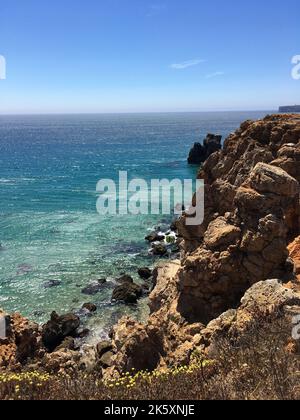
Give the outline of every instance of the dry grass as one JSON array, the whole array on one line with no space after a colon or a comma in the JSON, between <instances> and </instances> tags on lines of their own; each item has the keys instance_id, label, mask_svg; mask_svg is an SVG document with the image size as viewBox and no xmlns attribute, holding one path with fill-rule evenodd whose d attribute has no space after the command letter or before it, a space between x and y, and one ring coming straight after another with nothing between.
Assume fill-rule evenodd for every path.
<instances>
[{"instance_id":1,"label":"dry grass","mask_svg":"<svg viewBox=\"0 0 300 420\"><path fill-rule=\"evenodd\" d=\"M287 350L287 344L290 340L290 326L283 321L269 322L265 320L259 321L241 338L222 340L218 343L213 362L203 362L197 359L190 367L178 367L165 372L129 372L117 381L105 383L96 375L86 375L79 373L72 376L52 376L41 373L0 374L0 399L43 400L195 400L300 400L300 356Z\"/></svg>"}]
</instances>

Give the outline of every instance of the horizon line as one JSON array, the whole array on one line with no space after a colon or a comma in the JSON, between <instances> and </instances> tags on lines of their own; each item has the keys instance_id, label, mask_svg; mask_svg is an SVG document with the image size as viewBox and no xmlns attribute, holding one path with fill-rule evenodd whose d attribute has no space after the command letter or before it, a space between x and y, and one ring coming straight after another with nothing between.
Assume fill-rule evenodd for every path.
<instances>
[{"instance_id":1,"label":"horizon line","mask_svg":"<svg viewBox=\"0 0 300 420\"><path fill-rule=\"evenodd\" d=\"M130 111L108 112L31 112L9 113L0 113L0 117L3 116L35 116L68 115L123 115L146 114L183 114L206 113L217 113L232 112L230 113L239 112L266 112L279 113L278 109L244 109L222 110L190 111Z\"/></svg>"}]
</instances>

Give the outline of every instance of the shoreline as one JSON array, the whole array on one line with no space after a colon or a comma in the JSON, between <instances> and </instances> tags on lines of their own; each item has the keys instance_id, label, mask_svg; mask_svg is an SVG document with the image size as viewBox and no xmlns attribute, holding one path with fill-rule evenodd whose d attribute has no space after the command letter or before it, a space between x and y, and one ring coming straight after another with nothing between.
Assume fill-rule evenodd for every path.
<instances>
[{"instance_id":1,"label":"shoreline","mask_svg":"<svg viewBox=\"0 0 300 420\"><path fill-rule=\"evenodd\" d=\"M203 225L189 228L185 225L186 213L179 219L177 226L181 239L181 259L159 265L154 270L154 287L149 298L150 314L145 324L125 315L111 330L108 341L99 342L96 347L84 345L81 350L77 348L75 338L83 337L86 331L77 331L81 321L77 315L69 314L62 316L53 313L50 320L42 329L17 315L12 316L12 331L10 336L13 341L20 323L26 332L21 334L29 341L22 348L26 350L24 357L33 354L37 358L29 367L38 366L51 371L73 369L80 366L84 369L100 369L101 374L108 378L131 371L163 369L172 366L188 365L196 349L205 359L212 353L215 345L221 334L242 336L257 316L256 303L260 311L279 318L289 319L300 312L300 284L296 275L297 247L300 231L299 174L298 149L300 134L300 116L273 115L258 121L245 121L240 129L226 139L223 149L212 154L205 162L199 174L206 182L206 186L213 200L206 205L206 218ZM136 301L141 295L141 289L126 275L117 287L121 293L136 293ZM15 344L8 341L5 345L15 351ZM238 163L229 166L233 159ZM20 357L12 352L11 357ZM290 244L296 239L295 245Z\"/></svg>"}]
</instances>

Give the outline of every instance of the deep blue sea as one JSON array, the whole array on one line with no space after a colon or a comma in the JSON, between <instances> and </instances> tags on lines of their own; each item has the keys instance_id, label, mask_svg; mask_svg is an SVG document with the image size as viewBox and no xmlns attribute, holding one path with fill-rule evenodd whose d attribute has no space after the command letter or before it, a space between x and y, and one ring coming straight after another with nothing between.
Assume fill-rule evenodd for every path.
<instances>
[{"instance_id":1,"label":"deep blue sea","mask_svg":"<svg viewBox=\"0 0 300 420\"><path fill-rule=\"evenodd\" d=\"M156 263L149 254L144 238L149 229L169 221L165 216L100 216L96 211L96 184L100 178L117 179L119 170L129 171L129 177L137 177L149 180L153 178L194 178L197 168L186 165L188 153L193 143L204 138L208 132L221 134L225 137L237 128L242 121L266 116L266 112L229 112L223 113L136 114L108 115L13 116L0 116L0 306L9 311L17 311L39 322L45 322L52 310L63 312L80 308L83 303L92 301L98 305L98 312L89 322L99 336L123 314L128 313L142 319L147 312L145 299L136 308L110 304L110 300L115 277L122 273L129 273L138 281L137 268L145 265L150 266ZM81 289L93 281L105 277L110 280L101 293L92 298L82 295ZM51 288L44 288L50 280L60 281L61 285Z\"/></svg>"}]
</instances>

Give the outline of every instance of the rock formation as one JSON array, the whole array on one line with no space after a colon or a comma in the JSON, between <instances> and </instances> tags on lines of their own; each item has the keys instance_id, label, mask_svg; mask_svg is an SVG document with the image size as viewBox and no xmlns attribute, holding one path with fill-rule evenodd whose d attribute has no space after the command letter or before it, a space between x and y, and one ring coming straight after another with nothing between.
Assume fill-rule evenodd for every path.
<instances>
[{"instance_id":1,"label":"rock formation","mask_svg":"<svg viewBox=\"0 0 300 420\"><path fill-rule=\"evenodd\" d=\"M205 161L208 157L219 150L221 150L221 144L222 136L212 134L208 134L206 138L203 143L203 145L199 143L195 143L191 150L189 154L188 161L189 164L199 165Z\"/></svg>"},{"instance_id":2,"label":"rock formation","mask_svg":"<svg viewBox=\"0 0 300 420\"><path fill-rule=\"evenodd\" d=\"M126 275L119 279L119 281L121 284L116 287L113 292L112 299L112 301L123 302L127 304L133 304L137 303L138 299L142 297L143 295L143 290L141 286L135 283L131 277Z\"/></svg>"},{"instance_id":3,"label":"rock formation","mask_svg":"<svg viewBox=\"0 0 300 420\"><path fill-rule=\"evenodd\" d=\"M23 365L29 360L34 357L38 348L38 343L39 329L38 325L29 321L18 314L9 315L0 310L0 316L5 318L6 322L6 338L0 340L0 368L15 367Z\"/></svg>"},{"instance_id":4,"label":"rock formation","mask_svg":"<svg viewBox=\"0 0 300 420\"><path fill-rule=\"evenodd\" d=\"M286 290L282 283L295 282L294 267L289 256L288 244L299 235L300 129L300 117L296 115L274 115L257 122L247 121L233 134L225 140L224 149L212 154L206 161L197 176L205 181L205 220L201 226L187 226L185 222L188 216L184 215L177 224L182 241L183 259L157 268L154 274L155 287L150 296L151 315L145 325L124 317L114 329L113 340L116 353L113 370L120 372L133 368L140 369L151 369L168 365L187 363L193 350L204 343L208 348L210 344L208 331L215 319L236 319L237 314L245 314L249 305L244 303L254 299L262 311L274 303L279 295L286 297L284 304L300 306L298 291ZM267 282L274 278L279 280Z\"/></svg>"},{"instance_id":5,"label":"rock formation","mask_svg":"<svg viewBox=\"0 0 300 420\"><path fill-rule=\"evenodd\" d=\"M220 337L242 336L260 313L277 317L292 317L300 314L300 205L299 200L300 164L300 115L273 115L257 122L247 121L233 134L226 139L223 150L218 150L208 157L197 176L205 181L205 220L200 226L188 226L185 219L192 216L184 214L176 224L181 242L181 260L175 260L157 266L152 273L148 270L141 271L140 275L145 278L152 274L153 289L149 298L150 315L146 325L127 317L122 318L114 328L111 335L112 341L99 343L97 348L89 347L78 353L73 338L81 321L75 315L59 316L53 313L50 321L41 329L18 315L9 317L8 338L0 342L0 366L18 366L33 359L37 366L55 372L65 369L103 370L108 377L126 372L132 369L143 370L189 363L192 353L197 350L207 357L214 351ZM112 298L134 304L143 293L143 288L126 275L117 280L118 284ZM89 295L96 293L102 282L92 285Z\"/></svg>"}]
</instances>

